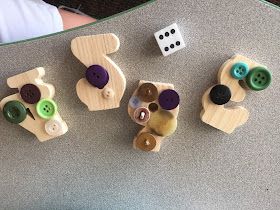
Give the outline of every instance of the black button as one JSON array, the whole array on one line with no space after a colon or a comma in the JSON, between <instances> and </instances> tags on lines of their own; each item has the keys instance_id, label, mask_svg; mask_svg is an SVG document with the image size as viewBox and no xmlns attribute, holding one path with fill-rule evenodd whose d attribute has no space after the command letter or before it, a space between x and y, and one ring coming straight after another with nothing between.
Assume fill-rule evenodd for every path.
<instances>
[{"instance_id":1,"label":"black button","mask_svg":"<svg viewBox=\"0 0 280 210\"><path fill-rule=\"evenodd\" d=\"M213 87L210 92L210 98L213 103L219 105L223 105L230 101L231 96L231 92L229 88L227 86L223 85L217 85Z\"/></svg>"}]
</instances>

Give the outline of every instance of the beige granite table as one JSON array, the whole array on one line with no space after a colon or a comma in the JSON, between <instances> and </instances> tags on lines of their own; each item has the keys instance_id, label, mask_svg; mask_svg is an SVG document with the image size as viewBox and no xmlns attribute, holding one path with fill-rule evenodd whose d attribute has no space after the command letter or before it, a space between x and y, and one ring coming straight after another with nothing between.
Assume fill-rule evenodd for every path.
<instances>
[{"instance_id":1,"label":"beige granite table","mask_svg":"<svg viewBox=\"0 0 280 210\"><path fill-rule=\"evenodd\" d=\"M71 128L67 134L55 140L41 143L32 135L18 126L7 123L1 115L0 120L0 209L279 209L280 203L280 61L280 11L257 0L199 0L159 0L142 8L91 26L41 39L0 47L0 94L1 98L13 92L6 84L6 78L39 66L45 67L47 75L44 80L55 85L57 91L55 98L59 105L60 113ZM251 113L249 121L230 136L201 122L199 116L201 108L201 98L205 90L216 82L217 72L222 63L236 53L239 53L267 66L273 74L273 82L270 88L262 92L250 92L242 103ZM127 89L119 109L90 113L77 97L75 90L76 81L84 75L85 68L70 52L70 40L77 36L102 33L113 32L120 38L121 44L120 50L110 57L121 67L127 78ZM132 140L140 127L132 122L127 113L127 102L140 79L173 83L181 96L181 103L178 128L176 134L172 135L159 153L146 153L132 149ZM173 55L166 57L162 56L152 33L175 22L181 28L187 47Z\"/></svg>"}]
</instances>

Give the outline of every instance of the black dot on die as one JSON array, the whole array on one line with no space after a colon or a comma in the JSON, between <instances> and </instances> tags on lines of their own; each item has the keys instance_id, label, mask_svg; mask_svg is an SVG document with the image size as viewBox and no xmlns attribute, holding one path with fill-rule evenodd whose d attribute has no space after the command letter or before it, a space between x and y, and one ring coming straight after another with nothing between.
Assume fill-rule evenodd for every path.
<instances>
[{"instance_id":1,"label":"black dot on die","mask_svg":"<svg viewBox=\"0 0 280 210\"><path fill-rule=\"evenodd\" d=\"M166 32L165 35L167 37L169 37L169 32Z\"/></svg>"},{"instance_id":2,"label":"black dot on die","mask_svg":"<svg viewBox=\"0 0 280 210\"><path fill-rule=\"evenodd\" d=\"M171 34L174 34L175 33L175 29L172 29L171 32Z\"/></svg>"},{"instance_id":3,"label":"black dot on die","mask_svg":"<svg viewBox=\"0 0 280 210\"><path fill-rule=\"evenodd\" d=\"M175 46L174 44L171 44L170 47L171 48L173 49Z\"/></svg>"},{"instance_id":4,"label":"black dot on die","mask_svg":"<svg viewBox=\"0 0 280 210\"><path fill-rule=\"evenodd\" d=\"M168 47L165 47L165 50L166 52L170 50L169 49Z\"/></svg>"},{"instance_id":5,"label":"black dot on die","mask_svg":"<svg viewBox=\"0 0 280 210\"><path fill-rule=\"evenodd\" d=\"M180 46L181 42L180 44L180 41L177 41L176 44L178 46Z\"/></svg>"},{"instance_id":6,"label":"black dot on die","mask_svg":"<svg viewBox=\"0 0 280 210\"><path fill-rule=\"evenodd\" d=\"M161 40L165 37L162 35L160 35L159 38Z\"/></svg>"}]
</instances>

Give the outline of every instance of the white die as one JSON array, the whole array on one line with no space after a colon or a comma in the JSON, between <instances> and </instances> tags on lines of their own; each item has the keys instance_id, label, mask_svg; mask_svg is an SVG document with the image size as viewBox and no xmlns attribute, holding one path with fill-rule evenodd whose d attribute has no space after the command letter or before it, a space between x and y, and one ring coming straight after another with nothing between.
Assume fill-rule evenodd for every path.
<instances>
[{"instance_id":1,"label":"white die","mask_svg":"<svg viewBox=\"0 0 280 210\"><path fill-rule=\"evenodd\" d=\"M176 23L173 24L155 33L154 35L161 50L163 55L166 56L167 56L174 53L175 52L184 48L185 48L185 43L180 32L178 27Z\"/></svg>"}]
</instances>

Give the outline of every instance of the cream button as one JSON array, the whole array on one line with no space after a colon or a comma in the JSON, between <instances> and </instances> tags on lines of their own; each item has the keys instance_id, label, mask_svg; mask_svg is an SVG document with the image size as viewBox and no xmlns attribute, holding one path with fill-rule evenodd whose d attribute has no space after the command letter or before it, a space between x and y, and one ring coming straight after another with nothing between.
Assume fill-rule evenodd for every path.
<instances>
[{"instance_id":1,"label":"cream button","mask_svg":"<svg viewBox=\"0 0 280 210\"><path fill-rule=\"evenodd\" d=\"M61 122L56 120L50 120L46 122L45 126L45 130L48 135L53 136L58 136L63 134L63 126Z\"/></svg>"},{"instance_id":2,"label":"cream button","mask_svg":"<svg viewBox=\"0 0 280 210\"><path fill-rule=\"evenodd\" d=\"M114 97L115 94L114 91L110 88L107 87L103 89L102 94L105 99L109 99Z\"/></svg>"}]
</instances>

